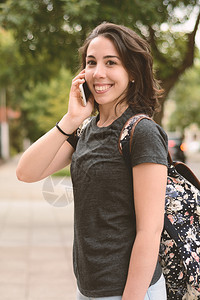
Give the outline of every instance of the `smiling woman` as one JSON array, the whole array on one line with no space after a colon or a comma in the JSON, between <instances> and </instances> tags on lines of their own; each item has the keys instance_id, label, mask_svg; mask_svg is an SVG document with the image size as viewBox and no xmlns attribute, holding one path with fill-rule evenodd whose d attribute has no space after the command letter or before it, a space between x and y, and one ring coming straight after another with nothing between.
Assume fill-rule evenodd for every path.
<instances>
[{"instance_id":1,"label":"smiling woman","mask_svg":"<svg viewBox=\"0 0 200 300\"><path fill-rule=\"evenodd\" d=\"M127 71L123 65L122 62L114 45L109 39L102 36L99 36L92 40L88 47L86 59L85 78L92 93L95 99L98 104L104 104L102 109L106 110L118 103L126 94L129 83L131 80Z\"/></svg>"},{"instance_id":2,"label":"smiling woman","mask_svg":"<svg viewBox=\"0 0 200 300\"><path fill-rule=\"evenodd\" d=\"M149 45L133 31L127 27L121 26L119 31L115 28L113 24L104 23L95 28L85 41L84 45L79 49L82 56L82 63L81 68L87 70L88 63L91 65L97 64L95 57L89 51L93 44L97 44L96 39L100 39L96 48L98 51L104 48L106 39L111 48L106 50L111 50L111 53L107 52L105 55L104 59L107 60L107 65L111 67L116 64L122 65L128 74L129 80L127 88L124 94L122 94L121 100L119 103L124 101L134 108L137 113L144 112L151 116L153 113L159 106L158 98L162 96L163 90L159 88L159 84L152 73L153 62Z\"/></svg>"},{"instance_id":3,"label":"smiling woman","mask_svg":"<svg viewBox=\"0 0 200 300\"><path fill-rule=\"evenodd\" d=\"M119 25L107 23L102 23L93 30L80 50L82 54L82 60L81 71L72 81L69 100L68 111L57 125L34 144L23 154L17 169L17 175L20 180L30 182L42 179L71 163L71 173L74 195L74 235L73 262L78 288L77 299L112 300L166 300L165 280L158 259L158 253L164 217L164 208L167 172L167 137L163 129L153 122L144 119L136 127L132 141L130 167L129 169L118 150L119 136L125 123L139 112L152 116L157 106L158 98L161 93L159 86L153 74L152 66L153 62L148 44L129 28ZM83 104L81 96L85 86L89 87L90 91L87 101ZM95 106L98 111L97 116L88 119L94 110Z\"/></svg>"}]
</instances>

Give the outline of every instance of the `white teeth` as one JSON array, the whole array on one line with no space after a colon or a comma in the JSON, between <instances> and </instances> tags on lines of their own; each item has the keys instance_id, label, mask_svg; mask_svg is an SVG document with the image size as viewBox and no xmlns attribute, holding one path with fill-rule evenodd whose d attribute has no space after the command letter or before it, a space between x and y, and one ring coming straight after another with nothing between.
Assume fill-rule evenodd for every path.
<instances>
[{"instance_id":1,"label":"white teeth","mask_svg":"<svg viewBox=\"0 0 200 300\"><path fill-rule=\"evenodd\" d=\"M108 90L111 86L112 85L107 85L103 86L95 86L95 90L98 91L104 91Z\"/></svg>"}]
</instances>

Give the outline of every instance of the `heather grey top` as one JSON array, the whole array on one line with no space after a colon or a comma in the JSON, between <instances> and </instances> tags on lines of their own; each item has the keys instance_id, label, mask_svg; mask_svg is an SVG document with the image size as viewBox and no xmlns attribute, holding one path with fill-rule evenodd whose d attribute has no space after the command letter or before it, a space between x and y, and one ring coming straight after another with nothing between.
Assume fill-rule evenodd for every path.
<instances>
[{"instance_id":1,"label":"heather grey top","mask_svg":"<svg viewBox=\"0 0 200 300\"><path fill-rule=\"evenodd\" d=\"M125 285L131 252L135 237L136 227L134 208L132 180L130 173L118 149L118 141L121 130L125 123L134 113L130 106L122 115L109 126L99 128L97 125L98 116L93 118L83 132L78 142L72 158L71 171L74 193L74 247L73 251L74 265L74 270L77 280L78 287L81 293L88 297L101 297L122 295ZM131 157L132 162L132 166L146 162L156 163L160 164L167 165L167 137L162 128L150 120L144 119L137 126L134 133ZM158 280L161 274L161 268L158 262L152 281L152 284Z\"/></svg>"}]
</instances>

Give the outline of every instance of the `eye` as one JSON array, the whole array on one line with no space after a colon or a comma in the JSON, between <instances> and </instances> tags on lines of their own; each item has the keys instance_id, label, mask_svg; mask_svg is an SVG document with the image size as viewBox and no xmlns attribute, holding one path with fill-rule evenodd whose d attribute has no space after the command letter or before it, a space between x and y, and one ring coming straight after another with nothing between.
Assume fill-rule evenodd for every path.
<instances>
[{"instance_id":1,"label":"eye","mask_svg":"<svg viewBox=\"0 0 200 300\"><path fill-rule=\"evenodd\" d=\"M105 63L110 66L118 64L115 62L116 61L110 60Z\"/></svg>"},{"instance_id":2,"label":"eye","mask_svg":"<svg viewBox=\"0 0 200 300\"><path fill-rule=\"evenodd\" d=\"M95 65L97 63L93 60L88 60L86 63L86 65Z\"/></svg>"}]
</instances>

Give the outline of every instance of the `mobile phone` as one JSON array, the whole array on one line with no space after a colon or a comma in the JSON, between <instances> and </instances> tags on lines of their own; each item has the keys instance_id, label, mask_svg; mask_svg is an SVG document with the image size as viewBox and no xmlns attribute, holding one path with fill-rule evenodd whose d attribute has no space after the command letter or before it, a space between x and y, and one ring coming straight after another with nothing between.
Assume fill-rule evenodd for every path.
<instances>
[{"instance_id":1,"label":"mobile phone","mask_svg":"<svg viewBox=\"0 0 200 300\"><path fill-rule=\"evenodd\" d=\"M88 99L91 93L91 91L90 91L86 81L82 84L81 83L79 87L80 91L82 100L83 106L86 106Z\"/></svg>"}]
</instances>

